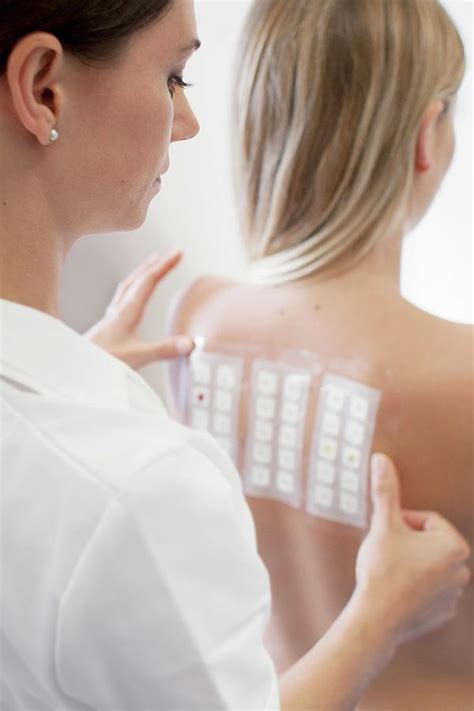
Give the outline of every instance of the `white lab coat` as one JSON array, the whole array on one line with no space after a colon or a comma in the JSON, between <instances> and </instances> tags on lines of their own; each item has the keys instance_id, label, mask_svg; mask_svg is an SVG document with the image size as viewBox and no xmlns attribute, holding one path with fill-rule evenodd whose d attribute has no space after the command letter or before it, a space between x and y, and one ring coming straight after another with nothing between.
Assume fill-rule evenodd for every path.
<instances>
[{"instance_id":1,"label":"white lab coat","mask_svg":"<svg viewBox=\"0 0 474 711\"><path fill-rule=\"evenodd\" d=\"M103 711L222 709L237 711L279 708L275 669L261 642L270 607L269 577L257 553L253 523L241 491L240 479L229 460L208 435L191 431L171 421L158 397L136 373L49 315L22 305L0 300L2 335L0 364L1 409L2 592L0 681L1 709L20 711L99 709Z\"/></svg>"}]
</instances>

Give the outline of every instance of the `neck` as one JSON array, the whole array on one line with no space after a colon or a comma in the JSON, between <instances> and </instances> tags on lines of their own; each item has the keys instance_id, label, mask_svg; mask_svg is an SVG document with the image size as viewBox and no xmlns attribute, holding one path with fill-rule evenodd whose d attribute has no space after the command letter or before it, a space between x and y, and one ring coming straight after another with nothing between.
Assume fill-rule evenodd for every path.
<instances>
[{"instance_id":1,"label":"neck","mask_svg":"<svg viewBox=\"0 0 474 711\"><path fill-rule=\"evenodd\" d=\"M48 211L46 201L42 199L42 190L32 184L26 186L22 180L22 191L15 195L10 186L0 184L0 298L26 305L49 314L55 317L59 317L59 289L61 269L66 255L65 240L54 225L54 221Z\"/></svg>"},{"instance_id":2,"label":"neck","mask_svg":"<svg viewBox=\"0 0 474 711\"><path fill-rule=\"evenodd\" d=\"M400 294L400 279L403 232L400 230L378 244L362 259L356 263L339 270L311 273L307 276L295 280L281 281L281 286L289 290L298 290L318 284L318 288L345 292L349 289L362 292L368 289L372 291L379 288L386 293L391 293L396 299ZM278 277L276 277L274 284L278 284Z\"/></svg>"},{"instance_id":3,"label":"neck","mask_svg":"<svg viewBox=\"0 0 474 711\"><path fill-rule=\"evenodd\" d=\"M357 264L350 270L340 276L341 278L362 285L366 282L371 284L378 283L383 284L384 290L393 292L398 295L400 291L401 261L403 234L400 232L378 244Z\"/></svg>"}]
</instances>

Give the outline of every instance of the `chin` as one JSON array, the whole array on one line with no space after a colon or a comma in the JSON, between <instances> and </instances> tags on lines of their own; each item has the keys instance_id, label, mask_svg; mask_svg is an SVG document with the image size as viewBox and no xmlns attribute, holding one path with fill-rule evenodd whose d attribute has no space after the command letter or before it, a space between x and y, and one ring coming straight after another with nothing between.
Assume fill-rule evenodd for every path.
<instances>
[{"instance_id":1,"label":"chin","mask_svg":"<svg viewBox=\"0 0 474 711\"><path fill-rule=\"evenodd\" d=\"M147 212L146 212L138 218L133 222L131 223L129 227L125 228L127 231L132 230L138 229L139 228L145 223L147 216Z\"/></svg>"},{"instance_id":2,"label":"chin","mask_svg":"<svg viewBox=\"0 0 474 711\"><path fill-rule=\"evenodd\" d=\"M151 197L148 193L140 199L132 202L124 196L121 204L117 204L116 209L107 211L107 218L103 222L102 228L90 232L95 233L101 232L103 233L132 231L141 227L147 219L148 212L151 201Z\"/></svg>"},{"instance_id":3,"label":"chin","mask_svg":"<svg viewBox=\"0 0 474 711\"><path fill-rule=\"evenodd\" d=\"M146 220L148 212L148 207L143 207L136 210L132 213L131 211L128 215L124 215L120 223L116 224L114 231L131 231L135 230L139 228L143 225Z\"/></svg>"}]
</instances>

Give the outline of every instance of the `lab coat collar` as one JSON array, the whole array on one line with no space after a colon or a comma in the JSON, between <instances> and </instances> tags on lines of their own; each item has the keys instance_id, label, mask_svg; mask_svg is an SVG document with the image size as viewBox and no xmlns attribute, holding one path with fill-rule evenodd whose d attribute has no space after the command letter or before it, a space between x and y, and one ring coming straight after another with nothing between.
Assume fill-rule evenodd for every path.
<instances>
[{"instance_id":1,"label":"lab coat collar","mask_svg":"<svg viewBox=\"0 0 474 711\"><path fill-rule=\"evenodd\" d=\"M0 299L0 375L36 391L77 400L105 404L119 404L124 406L128 404L126 381L127 366L52 316L27 306Z\"/></svg>"}]
</instances>

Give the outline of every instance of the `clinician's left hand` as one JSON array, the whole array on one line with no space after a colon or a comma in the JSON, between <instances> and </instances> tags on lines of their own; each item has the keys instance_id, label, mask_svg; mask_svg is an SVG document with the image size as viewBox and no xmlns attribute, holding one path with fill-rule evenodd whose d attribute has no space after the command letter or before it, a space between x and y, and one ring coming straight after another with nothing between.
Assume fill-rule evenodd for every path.
<instances>
[{"instance_id":1,"label":"clinician's left hand","mask_svg":"<svg viewBox=\"0 0 474 711\"><path fill-rule=\"evenodd\" d=\"M118 286L111 302L107 309L103 318L84 335L99 346L135 369L157 360L168 360L191 354L194 347L194 341L187 336L177 336L154 343L146 343L139 336L137 332L143 317L145 309L156 287L169 271L173 269L181 259L182 253L177 251L164 258L154 254L126 277Z\"/></svg>"}]
</instances>

